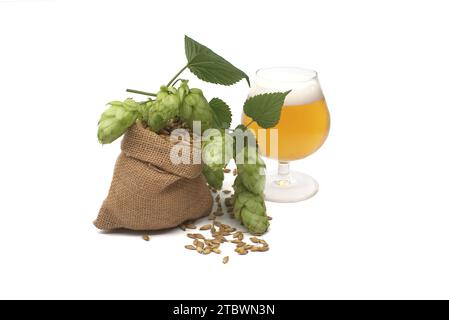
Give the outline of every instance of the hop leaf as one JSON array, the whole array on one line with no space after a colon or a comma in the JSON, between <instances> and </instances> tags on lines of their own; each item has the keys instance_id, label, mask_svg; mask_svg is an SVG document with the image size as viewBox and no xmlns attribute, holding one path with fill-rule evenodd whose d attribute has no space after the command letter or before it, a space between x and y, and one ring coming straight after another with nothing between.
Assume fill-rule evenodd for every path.
<instances>
[{"instance_id":1,"label":"hop leaf","mask_svg":"<svg viewBox=\"0 0 449 320\"><path fill-rule=\"evenodd\" d=\"M244 108L244 113L249 117L256 121L259 126L263 128L270 128L276 126L280 119L281 109L284 103L285 98L290 91L282 93L268 93L254 96L245 101Z\"/></svg>"},{"instance_id":2,"label":"hop leaf","mask_svg":"<svg viewBox=\"0 0 449 320\"><path fill-rule=\"evenodd\" d=\"M208 102L213 112L215 127L218 128L226 129L230 127L232 120L232 115L231 111L229 107L225 102L218 98L214 98Z\"/></svg>"},{"instance_id":3,"label":"hop leaf","mask_svg":"<svg viewBox=\"0 0 449 320\"><path fill-rule=\"evenodd\" d=\"M249 77L244 72L234 66L229 62L205 46L186 36L185 37L185 52L188 62L188 67L192 73L196 75L200 79L207 82L224 85L231 85L244 78L245 78L250 86Z\"/></svg>"}]
</instances>

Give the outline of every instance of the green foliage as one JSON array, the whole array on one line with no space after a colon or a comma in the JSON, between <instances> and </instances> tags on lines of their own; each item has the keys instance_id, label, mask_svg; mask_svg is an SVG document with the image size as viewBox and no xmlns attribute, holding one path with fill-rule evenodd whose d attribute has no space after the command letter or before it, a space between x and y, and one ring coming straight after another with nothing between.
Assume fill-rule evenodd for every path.
<instances>
[{"instance_id":1,"label":"green foliage","mask_svg":"<svg viewBox=\"0 0 449 320\"><path fill-rule=\"evenodd\" d=\"M280 119L281 109L284 103L285 98L290 91L282 93L278 92L274 93L268 93L254 96L245 101L244 108L244 113L258 124L261 128L269 128L274 127L278 123Z\"/></svg>"},{"instance_id":2,"label":"green foliage","mask_svg":"<svg viewBox=\"0 0 449 320\"><path fill-rule=\"evenodd\" d=\"M224 85L231 85L244 78L245 78L250 86L249 77L244 72L234 66L229 62L205 46L186 36L185 37L185 52L188 62L188 67L190 71L203 81Z\"/></svg>"},{"instance_id":3,"label":"green foliage","mask_svg":"<svg viewBox=\"0 0 449 320\"><path fill-rule=\"evenodd\" d=\"M236 160L238 175L234 182L234 214L248 229L251 233L260 234L266 232L269 226L263 195L263 191L265 183L265 165L257 152L257 146L245 140L237 151L235 142L239 134L247 135L245 126L239 125L234 132L233 138L224 130L230 127L232 120L232 114L228 105L222 99L214 98L208 102L199 88L189 88L187 80L182 80L177 89L172 85L183 70L187 68L200 79L209 82L224 85L231 85L245 78L249 84L249 78L245 73L205 46L186 36L185 41L185 53L188 61L187 65L170 80L168 86L162 86L157 94L131 89L127 91L157 98L138 103L131 99L109 102L109 107L101 116L98 126L98 140L103 144L110 143L120 137L138 120L147 124L150 130L158 132L170 123L178 118L185 122L193 129L193 121L200 121L202 132L212 128L219 129L210 131L203 137L202 147L203 163L203 174L210 186L218 190L222 188L224 177L223 169L233 156ZM270 128L276 125L280 118L281 108L288 92L281 92L258 95L250 98L244 103L244 113L264 128ZM249 133L250 138L255 142L255 137Z\"/></svg>"},{"instance_id":4,"label":"green foliage","mask_svg":"<svg viewBox=\"0 0 449 320\"><path fill-rule=\"evenodd\" d=\"M218 98L213 98L213 99L209 101L209 105L211 108L213 112L214 122L214 127L217 128L226 129L230 127L232 120L232 114L229 106L222 100Z\"/></svg>"}]
</instances>

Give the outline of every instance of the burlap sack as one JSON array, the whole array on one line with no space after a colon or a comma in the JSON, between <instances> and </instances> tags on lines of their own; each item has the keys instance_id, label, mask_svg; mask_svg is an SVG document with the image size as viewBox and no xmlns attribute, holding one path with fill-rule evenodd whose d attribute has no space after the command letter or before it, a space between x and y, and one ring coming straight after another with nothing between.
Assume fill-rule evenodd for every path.
<instances>
[{"instance_id":1,"label":"burlap sack","mask_svg":"<svg viewBox=\"0 0 449 320\"><path fill-rule=\"evenodd\" d=\"M170 151L173 144L139 124L135 124L124 136L121 147L122 151L116 163L112 182L108 195L101 208L98 216L94 223L97 228L104 230L123 228L135 230L158 230L174 227L188 220L196 219L209 214L213 204L213 200L204 178L201 173L201 165L196 164L173 164L170 159Z\"/></svg>"}]
</instances>

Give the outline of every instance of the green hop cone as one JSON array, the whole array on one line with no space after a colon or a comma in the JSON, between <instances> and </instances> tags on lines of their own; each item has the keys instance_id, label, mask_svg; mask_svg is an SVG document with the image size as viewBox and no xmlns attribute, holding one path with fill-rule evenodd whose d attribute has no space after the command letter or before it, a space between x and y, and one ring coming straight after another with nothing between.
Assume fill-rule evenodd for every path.
<instances>
[{"instance_id":1,"label":"green hop cone","mask_svg":"<svg viewBox=\"0 0 449 320\"><path fill-rule=\"evenodd\" d=\"M247 190L243 184L241 180L241 176L237 175L237 176L234 181L233 188L235 192L235 194L245 191L247 191Z\"/></svg>"},{"instance_id":2,"label":"green hop cone","mask_svg":"<svg viewBox=\"0 0 449 320\"><path fill-rule=\"evenodd\" d=\"M153 132L158 132L168 124L172 120L173 120L179 116L180 98L177 91L174 87L170 87L162 86L160 91L158 92L156 100L147 102L148 113L147 120L148 125Z\"/></svg>"},{"instance_id":3,"label":"green hop cone","mask_svg":"<svg viewBox=\"0 0 449 320\"><path fill-rule=\"evenodd\" d=\"M150 100L148 101L139 103L138 110L138 119L146 123L148 123L149 109L150 109L152 100Z\"/></svg>"},{"instance_id":4,"label":"green hop cone","mask_svg":"<svg viewBox=\"0 0 449 320\"><path fill-rule=\"evenodd\" d=\"M221 189L223 184L224 178L224 173L222 169L223 168L215 169L214 169L206 165L203 165L202 173L206 179L208 184L213 188L219 190Z\"/></svg>"},{"instance_id":5,"label":"green hop cone","mask_svg":"<svg viewBox=\"0 0 449 320\"><path fill-rule=\"evenodd\" d=\"M261 234L265 233L268 229L269 225L269 221L266 213L266 209L264 200L262 195L256 195L246 190L242 184L234 190L236 190L234 197L234 207L233 212L236 219L241 221L250 232L254 234Z\"/></svg>"},{"instance_id":6,"label":"green hop cone","mask_svg":"<svg viewBox=\"0 0 449 320\"><path fill-rule=\"evenodd\" d=\"M98 139L101 144L109 144L124 134L130 126L134 124L138 116L139 105L133 99L127 99L123 102L119 101L113 101L108 104L110 107L102 114L98 124L98 134L97 132Z\"/></svg>"},{"instance_id":7,"label":"green hop cone","mask_svg":"<svg viewBox=\"0 0 449 320\"><path fill-rule=\"evenodd\" d=\"M151 130L155 132L158 132L165 127L167 123L161 115L157 113L153 114L149 114L147 123Z\"/></svg>"},{"instance_id":8,"label":"green hop cone","mask_svg":"<svg viewBox=\"0 0 449 320\"><path fill-rule=\"evenodd\" d=\"M264 234L268 229L270 224L268 218L266 214L260 215L249 210L243 207L241 215L242 217L242 221L246 228L253 234Z\"/></svg>"},{"instance_id":9,"label":"green hop cone","mask_svg":"<svg viewBox=\"0 0 449 320\"><path fill-rule=\"evenodd\" d=\"M180 118L184 121L193 129L193 121L201 121L201 130L202 132L212 127L214 122L213 112L208 103L201 90L195 88L189 89L186 81L182 81L182 82L178 90L182 99L180 110Z\"/></svg>"},{"instance_id":10,"label":"green hop cone","mask_svg":"<svg viewBox=\"0 0 449 320\"><path fill-rule=\"evenodd\" d=\"M269 224L263 194L265 183L265 165L263 161L259 156L256 145L252 147L250 143L246 143L238 153L235 158L237 166L238 175L235 180L233 185L235 193L234 196L234 208L233 210L235 218L241 221L250 232L254 234L263 234L268 230Z\"/></svg>"},{"instance_id":11,"label":"green hop cone","mask_svg":"<svg viewBox=\"0 0 449 320\"><path fill-rule=\"evenodd\" d=\"M254 147L245 146L241 151L236 158L238 175L239 175L241 182L246 189L255 194L262 194L265 186L266 177L265 176L265 164L258 154L257 149Z\"/></svg>"},{"instance_id":12,"label":"green hop cone","mask_svg":"<svg viewBox=\"0 0 449 320\"><path fill-rule=\"evenodd\" d=\"M227 133L223 130L214 129L210 129L203 135L202 142L202 155L203 163L207 166L214 169L223 169L229 162L233 156L233 138Z\"/></svg>"}]
</instances>

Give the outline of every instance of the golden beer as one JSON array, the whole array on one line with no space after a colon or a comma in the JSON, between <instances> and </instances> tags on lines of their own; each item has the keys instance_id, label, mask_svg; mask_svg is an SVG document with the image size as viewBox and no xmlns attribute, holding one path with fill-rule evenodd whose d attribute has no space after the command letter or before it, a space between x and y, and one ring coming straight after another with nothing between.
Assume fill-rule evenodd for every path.
<instances>
[{"instance_id":1,"label":"golden beer","mask_svg":"<svg viewBox=\"0 0 449 320\"><path fill-rule=\"evenodd\" d=\"M322 97L317 100L312 102L300 105L287 105L283 106L279 123L273 128L278 130L277 137L270 132L273 129L263 129L254 122L249 126L254 132L259 142L259 152L264 156L281 161L289 161L301 159L306 157L319 149L326 139L328 135L330 126L330 120L329 113L325 99ZM253 119L243 115L242 123L246 125L250 123ZM277 147L271 144L277 143Z\"/></svg>"},{"instance_id":2,"label":"golden beer","mask_svg":"<svg viewBox=\"0 0 449 320\"><path fill-rule=\"evenodd\" d=\"M263 156L278 160L278 170L269 174L266 179L265 193L265 199L276 202L295 202L307 199L316 194L318 190L318 183L309 175L295 171L290 171L289 161L299 160L306 157L318 150L324 143L328 135L330 127L330 116L317 74L314 70L292 67L272 67L258 70L249 92L248 97L276 92L288 92L285 98L278 123L275 127L267 129L259 127L255 121L243 114L242 123L253 131L256 137L259 153Z\"/></svg>"}]
</instances>

